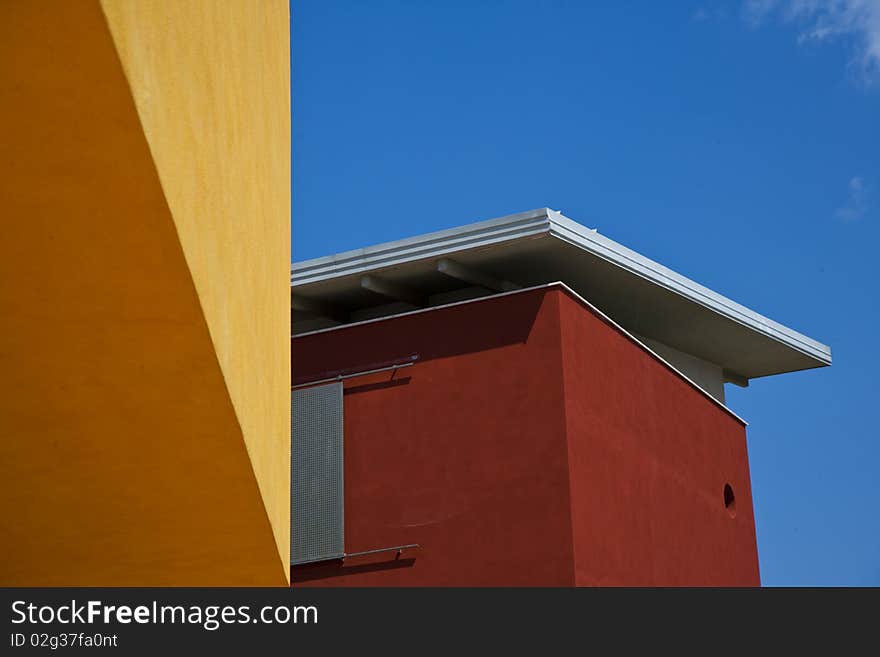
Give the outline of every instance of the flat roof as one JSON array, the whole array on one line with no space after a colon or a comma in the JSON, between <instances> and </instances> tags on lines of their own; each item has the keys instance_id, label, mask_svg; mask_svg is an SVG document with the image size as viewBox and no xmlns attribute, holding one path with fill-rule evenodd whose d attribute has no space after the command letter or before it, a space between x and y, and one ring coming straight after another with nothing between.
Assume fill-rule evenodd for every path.
<instances>
[{"instance_id":1,"label":"flat roof","mask_svg":"<svg viewBox=\"0 0 880 657\"><path fill-rule=\"evenodd\" d=\"M831 348L763 316L635 252L547 207L297 263L291 265L292 326L294 334L396 314L459 300L560 281L631 333L648 337L721 366L730 380L741 382L758 377L831 365Z\"/></svg>"}]
</instances>

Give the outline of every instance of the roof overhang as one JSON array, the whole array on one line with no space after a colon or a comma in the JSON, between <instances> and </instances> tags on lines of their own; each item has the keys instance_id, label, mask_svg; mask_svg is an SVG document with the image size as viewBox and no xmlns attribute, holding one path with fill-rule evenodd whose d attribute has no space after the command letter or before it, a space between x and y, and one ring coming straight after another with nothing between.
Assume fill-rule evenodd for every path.
<instances>
[{"instance_id":1,"label":"roof overhang","mask_svg":"<svg viewBox=\"0 0 880 657\"><path fill-rule=\"evenodd\" d=\"M630 332L653 339L721 366L729 380L743 382L752 378L831 365L831 348L765 317L549 209L540 209L293 264L290 270L294 333L385 316L466 298L561 281Z\"/></svg>"}]
</instances>

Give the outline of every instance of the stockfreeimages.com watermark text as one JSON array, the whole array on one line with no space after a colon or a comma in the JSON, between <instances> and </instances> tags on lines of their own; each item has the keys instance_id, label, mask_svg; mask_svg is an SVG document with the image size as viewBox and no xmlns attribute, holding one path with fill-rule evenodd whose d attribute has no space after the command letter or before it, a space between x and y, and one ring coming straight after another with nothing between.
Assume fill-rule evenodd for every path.
<instances>
[{"instance_id":1,"label":"stockfreeimages.com watermark text","mask_svg":"<svg viewBox=\"0 0 880 657\"><path fill-rule=\"evenodd\" d=\"M96 600L80 602L74 599L68 603L39 605L22 600L14 601L11 606L13 624L43 625L54 624L112 625L149 624L159 625L164 624L197 625L208 631L214 631L225 625L254 623L271 624L318 624L318 609L312 605L289 606L283 605L269 605L254 609L249 605L177 605L161 604L157 601L140 605L115 605Z\"/></svg>"}]
</instances>

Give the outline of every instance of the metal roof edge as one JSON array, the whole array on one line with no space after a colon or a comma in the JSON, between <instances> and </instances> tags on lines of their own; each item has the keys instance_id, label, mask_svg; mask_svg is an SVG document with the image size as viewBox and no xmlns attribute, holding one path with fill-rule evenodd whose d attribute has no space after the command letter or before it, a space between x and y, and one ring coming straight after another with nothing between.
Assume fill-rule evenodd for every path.
<instances>
[{"instance_id":1,"label":"metal roof edge","mask_svg":"<svg viewBox=\"0 0 880 657\"><path fill-rule=\"evenodd\" d=\"M295 263L291 265L291 286L298 286L343 276L356 274L424 259L446 255L462 250L478 248L501 242L536 236L550 231L550 211L547 207L479 222L460 227L438 231L418 236Z\"/></svg>"},{"instance_id":2,"label":"metal roof edge","mask_svg":"<svg viewBox=\"0 0 880 657\"><path fill-rule=\"evenodd\" d=\"M814 360L817 368L832 364L830 347L747 308L644 256L572 220L559 212L544 207L528 211L386 243L321 257L291 264L290 284L294 287L370 272L407 263L450 255L459 252L532 237L548 236L559 239L680 296L748 329L782 344Z\"/></svg>"},{"instance_id":3,"label":"metal roof edge","mask_svg":"<svg viewBox=\"0 0 880 657\"><path fill-rule=\"evenodd\" d=\"M832 360L830 347L753 311L710 289L592 230L586 228L558 212L551 210L549 214L551 236L568 242L647 280L652 283L670 290L729 319L786 345L826 365L831 365Z\"/></svg>"}]
</instances>

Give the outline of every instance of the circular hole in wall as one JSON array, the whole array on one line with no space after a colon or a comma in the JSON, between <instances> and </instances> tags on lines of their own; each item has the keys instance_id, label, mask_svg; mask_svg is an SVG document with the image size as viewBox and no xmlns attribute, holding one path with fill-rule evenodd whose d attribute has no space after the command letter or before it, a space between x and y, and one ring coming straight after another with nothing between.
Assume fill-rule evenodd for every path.
<instances>
[{"instance_id":1,"label":"circular hole in wall","mask_svg":"<svg viewBox=\"0 0 880 657\"><path fill-rule=\"evenodd\" d=\"M730 516L733 517L736 515L736 502L734 492L730 484L728 483L724 485L723 494L723 498L724 506Z\"/></svg>"}]
</instances>

